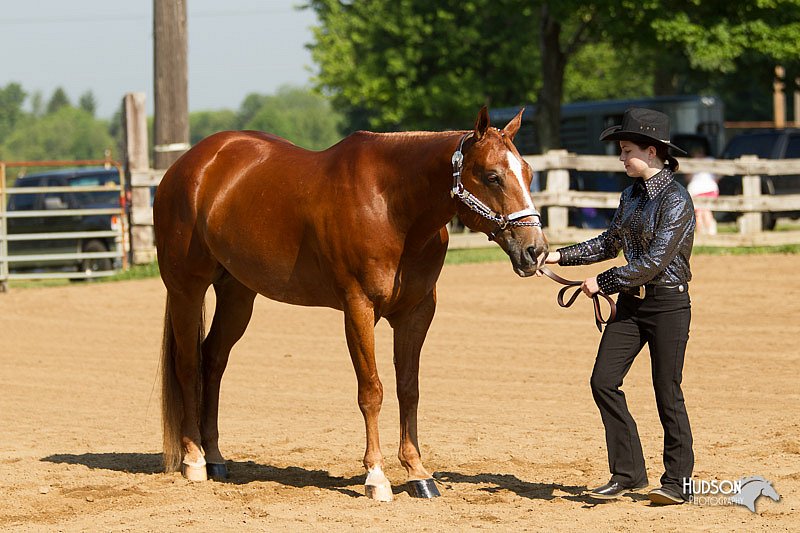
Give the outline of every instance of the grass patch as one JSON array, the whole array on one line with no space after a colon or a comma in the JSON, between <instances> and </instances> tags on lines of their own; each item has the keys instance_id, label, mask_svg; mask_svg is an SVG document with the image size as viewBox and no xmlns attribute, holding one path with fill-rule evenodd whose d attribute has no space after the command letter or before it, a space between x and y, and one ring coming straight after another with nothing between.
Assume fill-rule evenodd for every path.
<instances>
[{"instance_id":1,"label":"grass patch","mask_svg":"<svg viewBox=\"0 0 800 533\"><path fill-rule=\"evenodd\" d=\"M496 262L508 260L508 257L502 249L495 245L490 247L484 248L453 249L448 251L445 260L445 264L462 264L477 263Z\"/></svg>"},{"instance_id":2,"label":"grass patch","mask_svg":"<svg viewBox=\"0 0 800 533\"><path fill-rule=\"evenodd\" d=\"M800 254L800 244L790 245L743 247L694 246L692 255L715 255L720 256L729 255L733 256L746 255L791 254ZM487 248L453 249L448 252L444 263L454 265L463 264L508 261L508 256L497 245Z\"/></svg>"},{"instance_id":3,"label":"grass patch","mask_svg":"<svg viewBox=\"0 0 800 533\"><path fill-rule=\"evenodd\" d=\"M771 246L756 246L748 247L744 246L738 247L695 246L693 249L693 254L704 255L755 255L778 254L800 254L800 245L794 244L789 245Z\"/></svg>"},{"instance_id":4,"label":"grass patch","mask_svg":"<svg viewBox=\"0 0 800 533\"><path fill-rule=\"evenodd\" d=\"M159 276L159 269L157 261L153 261L152 263L141 265L133 265L126 271L122 271L112 276L100 279L97 281L120 281L141 279L145 279Z\"/></svg>"},{"instance_id":5,"label":"grass patch","mask_svg":"<svg viewBox=\"0 0 800 533\"><path fill-rule=\"evenodd\" d=\"M152 278L159 276L159 269L156 261L145 265L134 265L126 271L121 271L111 276L94 278L88 281L82 280L71 281L67 279L20 280L15 280L9 281L9 288L13 289L28 288L33 288L56 287L69 285L73 283L99 283L131 280Z\"/></svg>"}]
</instances>

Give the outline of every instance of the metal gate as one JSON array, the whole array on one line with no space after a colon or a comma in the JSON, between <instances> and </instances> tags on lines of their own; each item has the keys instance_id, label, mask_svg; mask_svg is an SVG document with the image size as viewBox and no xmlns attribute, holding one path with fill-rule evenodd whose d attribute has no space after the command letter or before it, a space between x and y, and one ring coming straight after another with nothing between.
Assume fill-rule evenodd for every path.
<instances>
[{"instance_id":1,"label":"metal gate","mask_svg":"<svg viewBox=\"0 0 800 533\"><path fill-rule=\"evenodd\" d=\"M109 258L116 261L123 269L127 269L126 238L127 231L126 200L126 190L122 166L117 162L105 159L101 160L0 162L0 291L5 291L9 280L60 279L86 279L112 275L116 273L115 269L101 271L76 268L75 270L47 268L49 262L75 261L76 266L85 260ZM6 187L6 168L11 167L92 167L115 168L119 177L118 184L49 187ZM57 206L43 210L8 210L9 200L13 195L28 194L72 193L113 192L117 192L119 199L118 207L64 209ZM50 231L31 233L9 233L9 219L38 218L45 220L57 217L84 217L93 215L118 216L118 227L100 231ZM70 240L81 242L90 239L113 239L114 245L106 251L83 251L79 245L73 253L35 253L9 254L9 242L20 242ZM24 271L15 267L33 262L45 265L32 271Z\"/></svg>"}]
</instances>

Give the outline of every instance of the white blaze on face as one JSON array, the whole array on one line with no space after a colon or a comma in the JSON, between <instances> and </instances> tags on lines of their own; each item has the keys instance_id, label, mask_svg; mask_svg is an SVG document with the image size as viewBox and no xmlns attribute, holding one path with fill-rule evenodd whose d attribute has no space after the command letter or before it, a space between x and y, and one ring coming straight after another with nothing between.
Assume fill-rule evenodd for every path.
<instances>
[{"instance_id":1,"label":"white blaze on face","mask_svg":"<svg viewBox=\"0 0 800 533\"><path fill-rule=\"evenodd\" d=\"M516 178L520 186L525 204L525 208L533 209L534 208L529 188L524 184L522 163L521 159L509 150L507 153L507 159L510 171Z\"/></svg>"}]
</instances>

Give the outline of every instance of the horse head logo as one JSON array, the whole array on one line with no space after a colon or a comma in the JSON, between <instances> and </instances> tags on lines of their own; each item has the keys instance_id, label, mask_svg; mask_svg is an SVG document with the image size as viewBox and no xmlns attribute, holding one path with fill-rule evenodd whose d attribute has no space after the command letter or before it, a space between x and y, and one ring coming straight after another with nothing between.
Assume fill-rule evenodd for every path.
<instances>
[{"instance_id":1,"label":"horse head logo","mask_svg":"<svg viewBox=\"0 0 800 533\"><path fill-rule=\"evenodd\" d=\"M757 499L761 496L766 496L777 502L780 500L780 496L769 481L760 476L753 476L740 479L738 483L741 487L740 492L730 498L731 502L736 504L745 506L752 512L756 512L755 507Z\"/></svg>"}]
</instances>

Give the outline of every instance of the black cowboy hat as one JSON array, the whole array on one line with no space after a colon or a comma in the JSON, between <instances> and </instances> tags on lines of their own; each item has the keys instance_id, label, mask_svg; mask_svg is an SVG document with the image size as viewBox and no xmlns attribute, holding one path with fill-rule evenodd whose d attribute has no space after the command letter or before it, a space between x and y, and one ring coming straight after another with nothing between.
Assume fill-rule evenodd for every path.
<instances>
[{"instance_id":1,"label":"black cowboy hat","mask_svg":"<svg viewBox=\"0 0 800 533\"><path fill-rule=\"evenodd\" d=\"M609 127L600 134L600 141L617 141L626 140L639 143L647 143L654 146L662 145L673 149L683 155L687 155L686 151L671 143L669 139L670 125L669 117L665 114L654 110L642 108L629 108L624 113L621 125Z\"/></svg>"}]
</instances>

